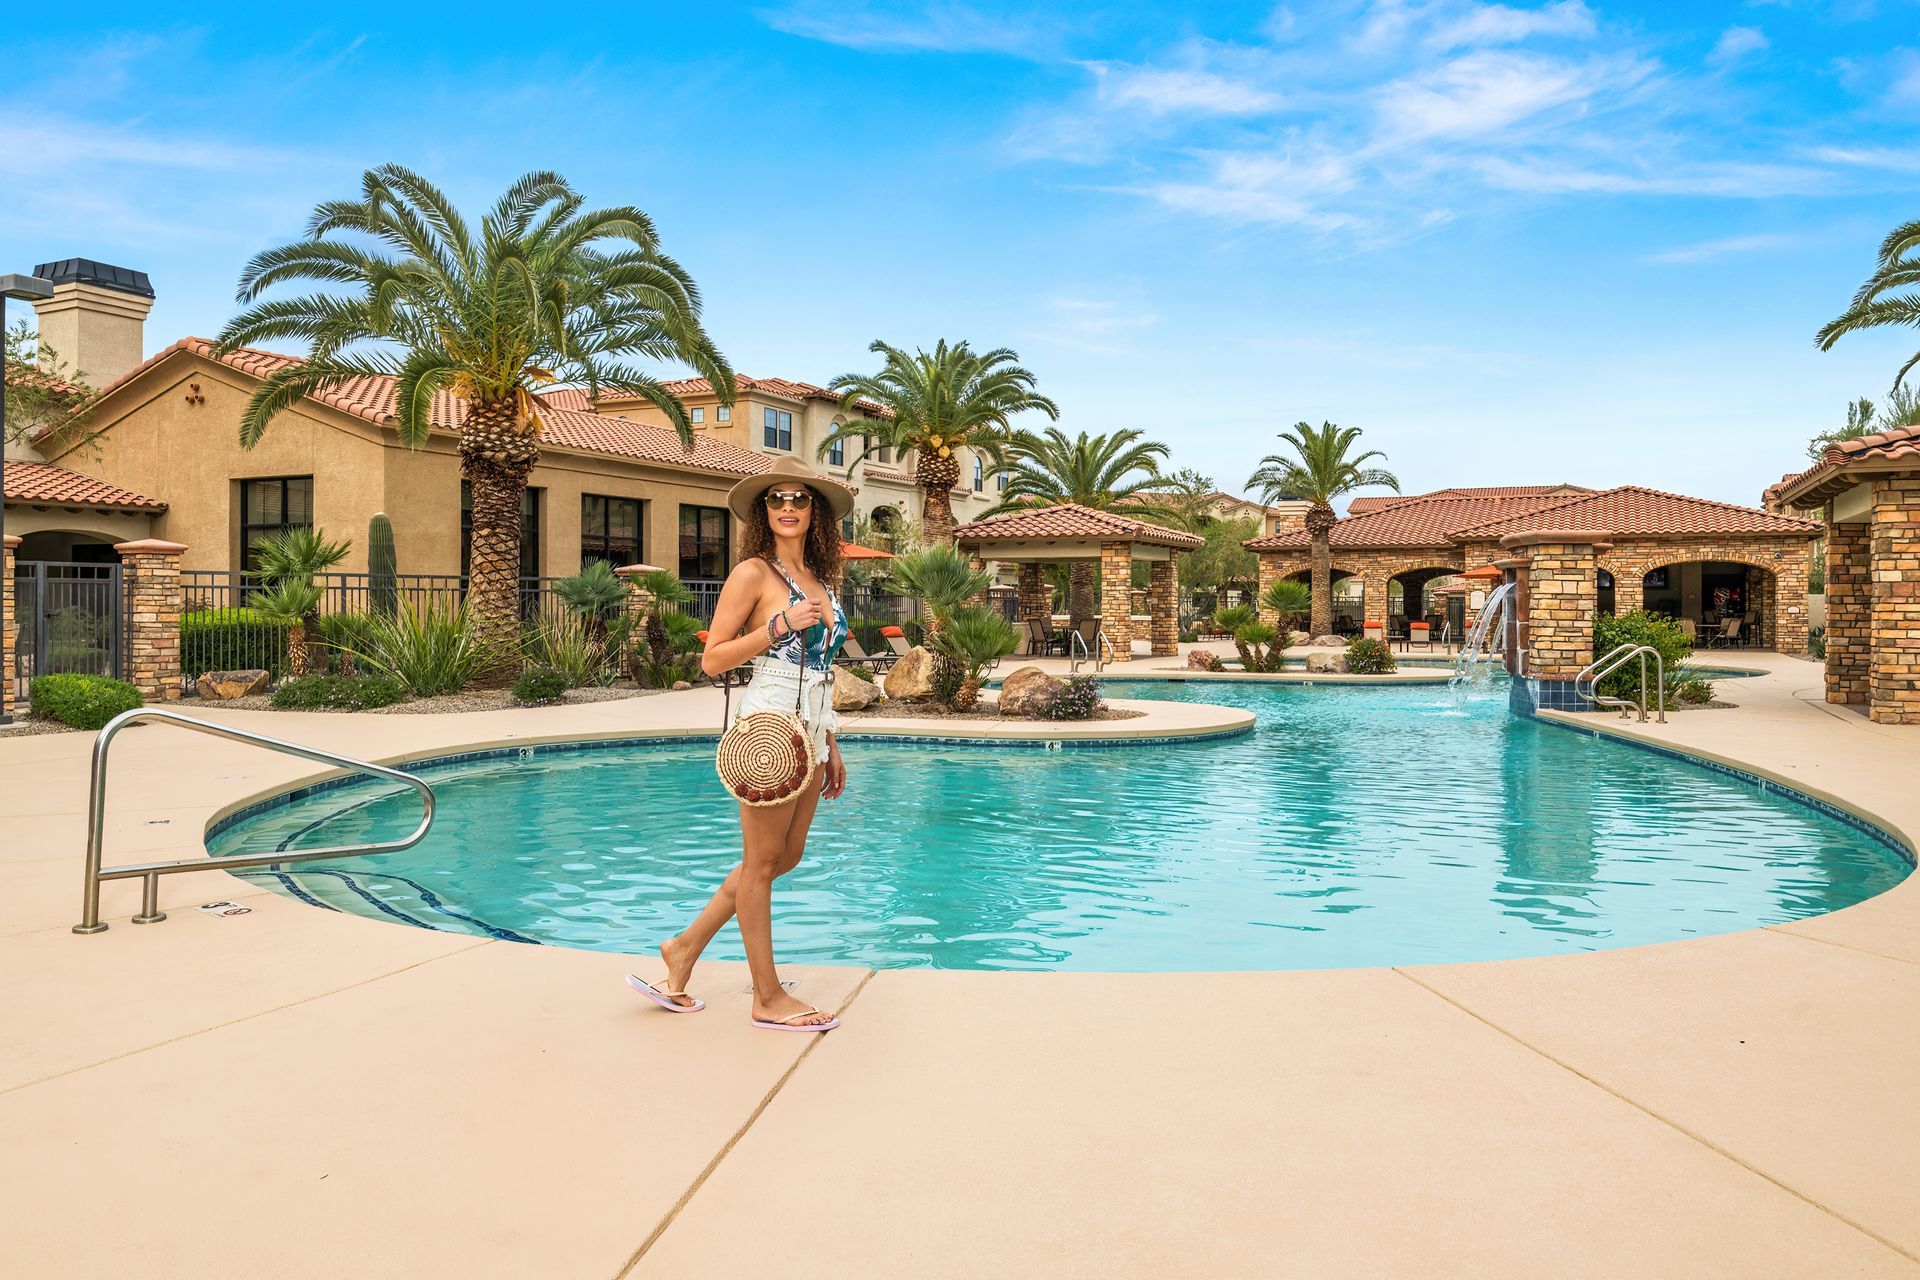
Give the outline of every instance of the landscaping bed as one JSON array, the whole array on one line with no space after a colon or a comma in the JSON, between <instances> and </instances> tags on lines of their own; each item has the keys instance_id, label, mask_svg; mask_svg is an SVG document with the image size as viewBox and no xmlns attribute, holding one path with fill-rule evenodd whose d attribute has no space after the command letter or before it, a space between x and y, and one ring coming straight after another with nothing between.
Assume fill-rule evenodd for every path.
<instances>
[{"instance_id":1,"label":"landscaping bed","mask_svg":"<svg viewBox=\"0 0 1920 1280\"><path fill-rule=\"evenodd\" d=\"M965 713L954 712L937 703L888 701L862 710L839 712L842 721L872 718L904 718L952 721L988 721L1010 724L1037 725L1068 722L1038 720L1030 716L1001 716L997 703L983 701ZM1117 708L1107 705L1085 720L1124 720L1143 717L1147 712Z\"/></svg>"},{"instance_id":2,"label":"landscaping bed","mask_svg":"<svg viewBox=\"0 0 1920 1280\"><path fill-rule=\"evenodd\" d=\"M389 705L353 711L341 708L310 708L315 714L451 714L509 709L517 706L509 689L468 690L425 698L404 699ZM565 692L556 705L602 702L652 695L668 691L638 688L629 682L620 682L611 686L574 688ZM191 700L169 705L181 708L194 707L274 711L270 695L252 695L210 702Z\"/></svg>"}]
</instances>

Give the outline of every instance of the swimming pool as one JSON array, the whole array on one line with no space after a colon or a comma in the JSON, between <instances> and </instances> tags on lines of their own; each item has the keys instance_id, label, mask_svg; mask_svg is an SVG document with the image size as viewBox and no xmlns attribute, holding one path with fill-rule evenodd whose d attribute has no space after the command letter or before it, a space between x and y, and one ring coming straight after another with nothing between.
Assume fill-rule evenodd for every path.
<instances>
[{"instance_id":1,"label":"swimming pool","mask_svg":"<svg viewBox=\"0 0 1920 1280\"><path fill-rule=\"evenodd\" d=\"M882 967L1137 971L1203 971L1381 965L1576 952L1723 932L1823 913L1885 891L1911 866L1874 833L1738 777L1508 713L1504 687L1472 694L1441 688L1114 681L1113 696L1210 702L1254 710L1254 732L1210 741L1056 750L940 743L848 742L849 797L821 807L806 861L775 888L775 935L783 961ZM283 893L346 912L456 932L644 955L691 916L738 857L737 814L712 775L710 742L636 744L465 760L424 770L440 797L437 826L422 846L397 854L248 874ZM328 789L245 817L213 835L214 853L393 837L410 828L418 811L412 795L373 783ZM728 927L708 954L741 959L737 932Z\"/></svg>"}]
</instances>

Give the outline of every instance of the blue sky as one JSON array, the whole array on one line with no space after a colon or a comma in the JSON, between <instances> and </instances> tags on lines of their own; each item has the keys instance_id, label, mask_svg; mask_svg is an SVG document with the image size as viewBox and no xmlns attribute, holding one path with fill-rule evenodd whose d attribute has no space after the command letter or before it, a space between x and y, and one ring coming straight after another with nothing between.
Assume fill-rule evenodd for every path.
<instances>
[{"instance_id":1,"label":"blue sky","mask_svg":"<svg viewBox=\"0 0 1920 1280\"><path fill-rule=\"evenodd\" d=\"M148 347L221 327L241 265L257 250L295 237L315 201L350 194L364 167L399 160L477 207L526 169L557 168L596 202L641 204L703 287L710 330L740 371L818 381L870 365L869 340L925 345L942 336L1016 348L1076 431L1138 427L1236 490L1283 427L1301 418L1361 426L1411 490L1466 483L1644 483L1750 504L1857 395L1881 396L1913 335L1866 334L1818 354L1810 335L1844 306L1887 228L1920 213L1920 7L1908 0L1686 4L1403 2L1049 6L791 1L758 6L642 4L533 21L524 10L399 8L382 28L318 24L305 12L195 6L192 23L154 27L152 7L36 6L14 16L11 75L0 88L3 269L84 255L150 271L158 292Z\"/></svg>"}]
</instances>

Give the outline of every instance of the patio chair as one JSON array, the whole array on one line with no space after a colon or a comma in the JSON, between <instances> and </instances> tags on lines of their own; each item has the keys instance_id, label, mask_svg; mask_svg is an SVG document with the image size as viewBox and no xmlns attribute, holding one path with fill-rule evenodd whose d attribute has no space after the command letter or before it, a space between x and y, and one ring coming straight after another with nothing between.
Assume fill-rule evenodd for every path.
<instances>
[{"instance_id":1,"label":"patio chair","mask_svg":"<svg viewBox=\"0 0 1920 1280\"><path fill-rule=\"evenodd\" d=\"M1698 641L1698 630L1696 622L1690 618L1681 618L1678 624L1680 628L1689 640Z\"/></svg>"},{"instance_id":2,"label":"patio chair","mask_svg":"<svg viewBox=\"0 0 1920 1280\"><path fill-rule=\"evenodd\" d=\"M1100 619L1091 617L1077 620L1073 625L1073 630L1078 632L1087 654L1097 658L1100 656L1099 645Z\"/></svg>"},{"instance_id":3,"label":"patio chair","mask_svg":"<svg viewBox=\"0 0 1920 1280\"><path fill-rule=\"evenodd\" d=\"M1430 624L1423 622L1415 622L1409 624L1408 634L1404 642L1404 647L1409 650L1416 645L1420 646L1429 651L1433 648L1432 630Z\"/></svg>"},{"instance_id":4,"label":"patio chair","mask_svg":"<svg viewBox=\"0 0 1920 1280\"><path fill-rule=\"evenodd\" d=\"M1386 641L1386 624L1382 621L1367 621L1364 625L1362 634L1365 639Z\"/></svg>"},{"instance_id":5,"label":"patio chair","mask_svg":"<svg viewBox=\"0 0 1920 1280\"><path fill-rule=\"evenodd\" d=\"M1709 648L1734 647L1742 643L1741 634L1743 619L1736 617L1724 619L1721 623L1718 632L1709 638Z\"/></svg>"},{"instance_id":6,"label":"patio chair","mask_svg":"<svg viewBox=\"0 0 1920 1280\"><path fill-rule=\"evenodd\" d=\"M882 628L881 635L886 640L896 659L907 655L912 647L907 641L904 629L896 625L889 625Z\"/></svg>"},{"instance_id":7,"label":"patio chair","mask_svg":"<svg viewBox=\"0 0 1920 1280\"><path fill-rule=\"evenodd\" d=\"M1050 618L1035 617L1027 619L1027 651L1029 656L1044 656L1065 655L1067 648L1067 638L1064 634L1055 630Z\"/></svg>"},{"instance_id":8,"label":"patio chair","mask_svg":"<svg viewBox=\"0 0 1920 1280\"><path fill-rule=\"evenodd\" d=\"M868 654L856 636L849 633L845 640L840 654L835 660L836 665L869 667L878 675L884 675L899 659L899 655L891 652L876 656Z\"/></svg>"}]
</instances>

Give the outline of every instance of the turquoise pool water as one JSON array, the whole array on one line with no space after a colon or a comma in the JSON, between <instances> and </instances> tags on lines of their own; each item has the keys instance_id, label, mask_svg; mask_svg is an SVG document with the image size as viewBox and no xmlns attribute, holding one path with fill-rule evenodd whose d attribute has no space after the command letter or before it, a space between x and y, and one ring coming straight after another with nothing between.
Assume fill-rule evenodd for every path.
<instances>
[{"instance_id":1,"label":"turquoise pool water","mask_svg":"<svg viewBox=\"0 0 1920 1280\"><path fill-rule=\"evenodd\" d=\"M1508 714L1502 685L1470 696L1435 687L1286 686L1199 682L1111 684L1115 696L1202 701L1254 709L1258 728L1242 737L1118 748L1049 750L880 742L847 744L849 797L821 808L805 861L775 888L776 940L784 961L885 967L1131 971L1269 969L1456 961L1591 950L1722 932L1828 912L1889 889L1911 869L1893 849L1858 828L1734 776ZM692 915L738 857L738 817L712 775L710 743L632 746L455 763L426 771L441 799L436 829L420 847L398 854L252 875L278 890L348 912L456 932L643 954ZM322 792L250 817L213 838L215 853L392 837L411 828L417 801L371 784ZM710 955L741 959L737 932L726 929Z\"/></svg>"}]
</instances>

